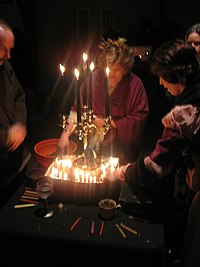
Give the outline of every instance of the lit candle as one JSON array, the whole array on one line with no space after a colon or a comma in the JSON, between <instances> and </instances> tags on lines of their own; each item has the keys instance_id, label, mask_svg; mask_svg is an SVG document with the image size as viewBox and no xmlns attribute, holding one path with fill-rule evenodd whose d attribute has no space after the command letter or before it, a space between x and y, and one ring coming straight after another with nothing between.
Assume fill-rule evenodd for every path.
<instances>
[{"instance_id":1,"label":"lit candle","mask_svg":"<svg viewBox=\"0 0 200 267\"><path fill-rule=\"evenodd\" d=\"M109 78L108 80L110 70L107 66L106 69L106 87L105 85L106 89L106 118L108 119L110 115L110 110L109 95Z\"/></svg>"},{"instance_id":2,"label":"lit candle","mask_svg":"<svg viewBox=\"0 0 200 267\"><path fill-rule=\"evenodd\" d=\"M90 67L90 81L89 96L89 109L92 110L92 94L93 80L93 76L94 64L95 63L91 62Z\"/></svg>"},{"instance_id":3,"label":"lit candle","mask_svg":"<svg viewBox=\"0 0 200 267\"><path fill-rule=\"evenodd\" d=\"M64 90L65 86L65 74L64 76L65 71L65 67L61 64L59 64L62 78L62 85Z\"/></svg>"},{"instance_id":4,"label":"lit candle","mask_svg":"<svg viewBox=\"0 0 200 267\"><path fill-rule=\"evenodd\" d=\"M64 76L65 68L61 63L60 66L61 75Z\"/></svg>"},{"instance_id":5,"label":"lit candle","mask_svg":"<svg viewBox=\"0 0 200 267\"><path fill-rule=\"evenodd\" d=\"M77 103L77 122L78 124L81 123L81 111L80 98L80 94L79 79L79 72L77 68L75 68L74 73L76 77L76 87Z\"/></svg>"},{"instance_id":6,"label":"lit candle","mask_svg":"<svg viewBox=\"0 0 200 267\"><path fill-rule=\"evenodd\" d=\"M83 105L87 105L87 89L86 85L87 69L87 64L86 62L88 58L88 55L85 53L83 53Z\"/></svg>"}]
</instances>

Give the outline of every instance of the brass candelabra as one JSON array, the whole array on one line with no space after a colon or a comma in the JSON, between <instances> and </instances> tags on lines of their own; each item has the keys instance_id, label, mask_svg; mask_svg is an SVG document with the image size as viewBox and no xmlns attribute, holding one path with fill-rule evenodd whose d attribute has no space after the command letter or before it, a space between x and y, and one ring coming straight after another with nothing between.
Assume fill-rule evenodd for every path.
<instances>
[{"instance_id":1,"label":"brass candelabra","mask_svg":"<svg viewBox=\"0 0 200 267\"><path fill-rule=\"evenodd\" d=\"M81 107L81 122L75 122L73 127L71 131L75 133L80 141L83 141L83 145L84 151L87 149L94 150L98 155L101 143L103 142L104 136L107 133L111 126L111 120L110 116L105 119L105 123L103 127L100 129L94 124L94 119L93 110L89 109L87 105L85 105ZM60 124L59 124L64 130L68 123L68 116L64 114L61 114L60 119Z\"/></svg>"}]
</instances>

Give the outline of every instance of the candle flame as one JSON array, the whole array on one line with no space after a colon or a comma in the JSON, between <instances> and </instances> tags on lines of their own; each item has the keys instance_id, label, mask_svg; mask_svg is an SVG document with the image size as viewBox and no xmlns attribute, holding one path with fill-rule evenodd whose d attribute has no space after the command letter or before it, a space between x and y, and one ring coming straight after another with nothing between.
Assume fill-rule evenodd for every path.
<instances>
[{"instance_id":1,"label":"candle flame","mask_svg":"<svg viewBox=\"0 0 200 267\"><path fill-rule=\"evenodd\" d=\"M65 69L65 68L62 64L58 64L60 65L60 70L62 75L64 75Z\"/></svg>"},{"instance_id":2,"label":"candle flame","mask_svg":"<svg viewBox=\"0 0 200 267\"><path fill-rule=\"evenodd\" d=\"M63 180L73 181L79 183L102 183L105 177L115 176L115 171L117 171L119 167L119 158L115 157L112 157L103 159L95 169L90 169L87 165L81 164L77 165L73 163L76 162L77 156L73 155L71 156L67 156L57 157L52 163L49 167L45 175L54 179Z\"/></svg>"},{"instance_id":3,"label":"candle flame","mask_svg":"<svg viewBox=\"0 0 200 267\"><path fill-rule=\"evenodd\" d=\"M74 73L78 81L79 77L79 72L77 68L75 68Z\"/></svg>"},{"instance_id":4,"label":"candle flame","mask_svg":"<svg viewBox=\"0 0 200 267\"><path fill-rule=\"evenodd\" d=\"M106 72L107 78L109 76L110 70L107 66L106 68Z\"/></svg>"},{"instance_id":5,"label":"candle flame","mask_svg":"<svg viewBox=\"0 0 200 267\"><path fill-rule=\"evenodd\" d=\"M89 56L85 53L83 53L83 59L84 63L87 61L88 57Z\"/></svg>"},{"instance_id":6,"label":"candle flame","mask_svg":"<svg viewBox=\"0 0 200 267\"><path fill-rule=\"evenodd\" d=\"M94 69L94 63L92 61L90 65L90 70L93 71Z\"/></svg>"}]
</instances>

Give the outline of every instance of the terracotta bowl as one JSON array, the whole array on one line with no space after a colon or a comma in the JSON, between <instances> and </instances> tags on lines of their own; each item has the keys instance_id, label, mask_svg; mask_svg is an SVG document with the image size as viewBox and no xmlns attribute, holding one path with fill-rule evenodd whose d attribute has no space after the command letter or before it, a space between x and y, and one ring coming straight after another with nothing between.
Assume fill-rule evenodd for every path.
<instances>
[{"instance_id":1,"label":"terracotta bowl","mask_svg":"<svg viewBox=\"0 0 200 267\"><path fill-rule=\"evenodd\" d=\"M58 138L54 138L50 139L46 139L39 142L35 144L34 149L34 153L35 151L37 161L44 167L48 168L55 158L56 158L57 154L56 155L57 148ZM70 154L72 154L76 151L77 147L76 143L72 141L70 141Z\"/></svg>"}]
</instances>

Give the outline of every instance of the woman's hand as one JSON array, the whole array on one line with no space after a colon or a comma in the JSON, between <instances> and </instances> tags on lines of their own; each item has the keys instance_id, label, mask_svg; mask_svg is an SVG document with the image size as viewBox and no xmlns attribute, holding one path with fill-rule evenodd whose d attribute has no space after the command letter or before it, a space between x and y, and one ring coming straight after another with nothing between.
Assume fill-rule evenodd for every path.
<instances>
[{"instance_id":1,"label":"woman's hand","mask_svg":"<svg viewBox=\"0 0 200 267\"><path fill-rule=\"evenodd\" d=\"M95 126L96 125L98 128L99 129L101 129L105 124L105 119L104 118L96 117L93 122Z\"/></svg>"},{"instance_id":2,"label":"woman's hand","mask_svg":"<svg viewBox=\"0 0 200 267\"><path fill-rule=\"evenodd\" d=\"M121 165L118 170L116 174L118 179L121 181L125 181L125 173L127 169L131 164L132 163L128 163L125 165Z\"/></svg>"},{"instance_id":3,"label":"woman's hand","mask_svg":"<svg viewBox=\"0 0 200 267\"><path fill-rule=\"evenodd\" d=\"M66 151L69 151L70 146L69 133L64 130L63 131L59 139L57 146L57 153L61 155L67 154L66 153Z\"/></svg>"}]
</instances>

